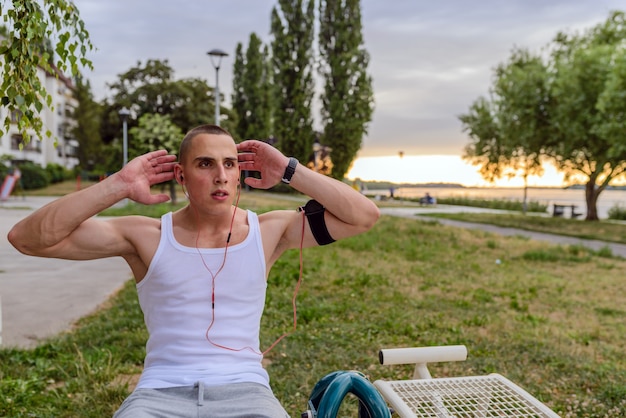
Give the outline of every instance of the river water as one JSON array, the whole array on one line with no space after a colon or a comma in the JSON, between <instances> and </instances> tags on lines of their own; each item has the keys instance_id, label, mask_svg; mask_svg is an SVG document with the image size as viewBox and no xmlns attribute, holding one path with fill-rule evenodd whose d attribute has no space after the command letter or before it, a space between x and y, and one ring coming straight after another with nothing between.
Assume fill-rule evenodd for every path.
<instances>
[{"instance_id":1,"label":"river water","mask_svg":"<svg viewBox=\"0 0 626 418\"><path fill-rule=\"evenodd\" d=\"M427 193L436 198L460 197L474 199L499 200L523 200L523 188L492 188L436 187L402 187L394 190L394 197L399 198L413 198L422 197ZM527 200L547 205L550 213L554 204L577 205L577 212L582 213L582 220L586 214L585 189L537 188L528 188ZM626 190L618 190L610 189L602 192L597 203L598 218L604 219L608 218L608 210L615 206L626 208ZM371 190L366 193L388 195L390 190ZM569 208L564 216L569 216Z\"/></svg>"}]
</instances>

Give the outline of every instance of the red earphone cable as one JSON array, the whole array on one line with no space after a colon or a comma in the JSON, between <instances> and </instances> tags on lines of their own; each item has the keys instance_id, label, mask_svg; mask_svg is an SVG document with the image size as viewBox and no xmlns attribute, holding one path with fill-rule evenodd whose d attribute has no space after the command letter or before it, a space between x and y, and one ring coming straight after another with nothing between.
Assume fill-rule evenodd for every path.
<instances>
[{"instance_id":1,"label":"red earphone cable","mask_svg":"<svg viewBox=\"0 0 626 418\"><path fill-rule=\"evenodd\" d=\"M291 331L287 332L282 335L262 353L264 355L274 348L282 339L295 332L297 328L297 306L296 302L298 293L302 282L303 272L303 245L305 225L305 215L303 210L302 212L302 230L299 251L299 277L295 287L292 299L293 315L293 327Z\"/></svg>"},{"instance_id":2,"label":"red earphone cable","mask_svg":"<svg viewBox=\"0 0 626 418\"><path fill-rule=\"evenodd\" d=\"M230 228L225 248L223 261L220 267L214 275L204 260L198 245L200 233L199 230L196 240L196 248L204 266L211 275L212 279L212 294L211 298L212 314L211 321L205 333L206 340L211 344L216 347L231 351L240 352L238 351L248 350L260 355L265 355L277 345L284 338L296 331L297 327L297 306L296 301L302 281L303 273L303 246L305 226L305 218L304 211L302 211L302 222L301 237L299 249L299 277L292 297L293 317L293 326L291 331L285 333L279 337L265 350L261 352L253 348L248 346L240 348L234 348L225 346L217 343L211 340L209 333L215 321L215 282L218 275L221 272L225 265L227 253L235 217L241 193L241 186L238 193L233 214L231 221Z\"/></svg>"}]
</instances>

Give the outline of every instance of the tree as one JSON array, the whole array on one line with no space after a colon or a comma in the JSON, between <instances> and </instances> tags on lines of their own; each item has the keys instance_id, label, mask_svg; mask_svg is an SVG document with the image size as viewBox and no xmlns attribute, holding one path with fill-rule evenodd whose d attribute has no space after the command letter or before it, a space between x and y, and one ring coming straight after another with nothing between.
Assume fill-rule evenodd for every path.
<instances>
[{"instance_id":1,"label":"tree","mask_svg":"<svg viewBox=\"0 0 626 418\"><path fill-rule=\"evenodd\" d=\"M374 103L372 81L367 72L369 56L363 45L360 0L322 0L319 7L320 13L320 23L319 46L322 62L319 69L325 83L322 98L322 119L324 126L321 142L332 149L331 153L333 165L332 177L342 179L348 170L361 146L363 137L367 132L367 124L371 121Z\"/></svg>"},{"instance_id":2,"label":"tree","mask_svg":"<svg viewBox=\"0 0 626 418\"><path fill-rule=\"evenodd\" d=\"M521 171L524 181L523 211L526 212L527 192L527 180L530 175L541 175L543 171L541 148L551 137L551 129L548 120L549 93L547 83L547 69L543 64L539 56L534 56L524 49L515 49L507 63L499 65L495 70L495 79L491 94L492 102L481 97L471 106L468 114L459 116L472 141L465 149L464 158L474 164L481 166L480 173L487 180L491 182L504 176L513 177Z\"/></svg>"},{"instance_id":3,"label":"tree","mask_svg":"<svg viewBox=\"0 0 626 418\"><path fill-rule=\"evenodd\" d=\"M138 120L145 114L156 114L169 116L172 123L180 128L183 133L197 126L208 122L213 123L214 102L211 98L213 91L204 80L193 78L174 80L174 71L166 60L148 60L144 65L140 62L135 66L119 76L118 80L109 86L114 92L112 102L106 103L101 131L103 140L108 143L119 137L121 132L121 124L118 113L123 106L129 108L133 117L128 122L131 130L136 125ZM222 107L221 113L227 116L222 120L224 128L233 131L236 119L231 111Z\"/></svg>"},{"instance_id":4,"label":"tree","mask_svg":"<svg viewBox=\"0 0 626 418\"><path fill-rule=\"evenodd\" d=\"M131 140L129 143L129 156L132 158L159 149L165 149L170 152L177 152L181 140L183 136L181 129L172 122L169 116L165 116L158 114L145 114L138 119L138 125L130 129L129 134ZM176 204L176 183L173 179L167 182L170 192L170 200L172 204Z\"/></svg>"},{"instance_id":5,"label":"tree","mask_svg":"<svg viewBox=\"0 0 626 418\"><path fill-rule=\"evenodd\" d=\"M131 159L149 152L160 149L166 149L169 153L177 152L181 140L183 136L181 129L172 122L170 117L157 114L143 114L138 121L138 125L130 129L129 134L131 140L129 144L129 158Z\"/></svg>"},{"instance_id":6,"label":"tree","mask_svg":"<svg viewBox=\"0 0 626 418\"><path fill-rule=\"evenodd\" d=\"M235 58L233 66L233 85L232 104L233 110L237 115L238 119L238 123L234 131L231 133L235 139L242 139L244 136L247 129L247 124L245 120L248 110L247 97L244 85L245 71L245 67L246 63L243 51L243 47L242 43L238 43L235 52Z\"/></svg>"},{"instance_id":7,"label":"tree","mask_svg":"<svg viewBox=\"0 0 626 418\"><path fill-rule=\"evenodd\" d=\"M12 123L11 116L18 113L17 127L22 135L24 142L28 142L32 133L40 137L49 137L53 134L46 129L45 134L40 114L45 106L52 108L52 97L46 90L37 73L39 67L47 73L57 76L61 73L69 73L76 77L80 72L79 67L92 68L92 62L86 58L87 51L93 49L88 33L76 7L71 0L14 0L7 6L4 1L0 6L0 14L9 26L5 37L0 44L0 53L2 57L2 82L0 86L0 102L8 111L4 121L3 131L8 131Z\"/></svg>"},{"instance_id":8,"label":"tree","mask_svg":"<svg viewBox=\"0 0 626 418\"><path fill-rule=\"evenodd\" d=\"M272 132L271 123L272 108L271 97L271 76L268 65L268 49L263 47L262 41L256 34L251 33L248 47L244 58L242 43L237 45L235 57L233 85L234 92L232 97L233 109L238 117L238 121L235 133L238 138L243 139L253 138L258 139L268 139Z\"/></svg>"},{"instance_id":9,"label":"tree","mask_svg":"<svg viewBox=\"0 0 626 418\"><path fill-rule=\"evenodd\" d=\"M551 46L551 53L543 63L541 58L515 50L508 65L497 67L491 101L481 98L470 109L470 113L459 117L473 142L466 149L470 158L481 164L488 162L493 168L495 160L514 169L516 164L523 160L527 168L545 161L550 161L565 174L566 179L579 178L584 180L587 211L586 220L598 220L597 200L601 192L613 181L623 177L626 169L626 148L623 144L626 130L626 70L624 42L626 38L626 20L623 12L613 12L606 21L581 34L558 33Z\"/></svg>"},{"instance_id":10,"label":"tree","mask_svg":"<svg viewBox=\"0 0 626 418\"><path fill-rule=\"evenodd\" d=\"M561 32L555 40L556 47L552 56L554 77L552 92L556 102L551 117L553 125L557 127L554 142L548 150L559 168L569 177L578 176L585 179L585 195L587 206L587 220L597 220L597 200L603 190L614 180L622 177L626 168L626 150L618 144L625 142L626 120L622 117L626 111L625 90L619 82L625 52L623 44L626 39L626 19L623 12L613 12L607 21L580 35L567 35ZM621 134L614 134L621 130Z\"/></svg>"},{"instance_id":11,"label":"tree","mask_svg":"<svg viewBox=\"0 0 626 418\"><path fill-rule=\"evenodd\" d=\"M101 148L102 148L102 141L100 135L101 106L94 100L89 81L83 81L82 77L77 77L76 82L75 97L78 103L71 116L76 123L72 129L70 134L79 142L78 153L79 165L84 170L92 170L103 164Z\"/></svg>"},{"instance_id":12,"label":"tree","mask_svg":"<svg viewBox=\"0 0 626 418\"><path fill-rule=\"evenodd\" d=\"M311 112L311 106L314 95L314 85L312 76L313 56L314 0L279 0L279 7L272 10L271 21L271 32L273 36L272 46L273 76L275 91L276 105L274 109L274 135L277 140L277 146L286 154L297 158L302 161L306 160L311 152L314 140L313 123Z\"/></svg>"}]
</instances>

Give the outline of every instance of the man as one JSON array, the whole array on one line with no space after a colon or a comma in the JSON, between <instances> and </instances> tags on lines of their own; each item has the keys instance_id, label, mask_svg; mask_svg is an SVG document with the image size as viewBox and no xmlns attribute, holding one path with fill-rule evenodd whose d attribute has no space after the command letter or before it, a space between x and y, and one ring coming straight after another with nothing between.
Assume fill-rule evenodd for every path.
<instances>
[{"instance_id":1,"label":"man","mask_svg":"<svg viewBox=\"0 0 626 418\"><path fill-rule=\"evenodd\" d=\"M345 184L307 169L268 144L250 140L236 145L229 133L214 125L204 125L190 131L182 141L178 159L164 151L155 151L134 159L116 174L93 186L58 199L19 222L9 233L9 240L20 252L37 256L81 260L120 256L128 262L136 281L139 300L149 333L143 373L135 391L125 400L114 417L195 416L227 417L246 416L283 417L287 414L271 391L268 376L261 364L262 354L259 348L259 331L269 270L281 254L288 249L326 244L367 231L379 217L378 208L368 199ZM240 170L259 171L262 178L248 178L244 181L251 187L267 189L282 181L315 200L305 206L304 213L294 210L274 211L259 215L234 206L238 191ZM150 186L172 179L181 184L190 204L159 219L136 216L120 217L104 221L93 216L126 198L144 204L167 202L168 195L151 193Z\"/></svg>"}]
</instances>

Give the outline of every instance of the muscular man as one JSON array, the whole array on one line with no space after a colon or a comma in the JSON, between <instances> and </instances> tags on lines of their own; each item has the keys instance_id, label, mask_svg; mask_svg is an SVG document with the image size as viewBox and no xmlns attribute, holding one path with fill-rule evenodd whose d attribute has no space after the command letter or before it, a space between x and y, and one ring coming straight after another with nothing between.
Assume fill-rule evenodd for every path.
<instances>
[{"instance_id":1,"label":"muscular man","mask_svg":"<svg viewBox=\"0 0 626 418\"><path fill-rule=\"evenodd\" d=\"M217 126L203 125L190 131L181 143L178 161L165 151L155 151L134 159L116 174L93 186L61 198L38 210L14 226L7 238L21 252L35 256L82 260L121 256L129 265L136 280L139 300L149 333L143 372L136 389L122 404L114 417L226 417L249 416L283 417L287 414L271 391L268 375L261 365L262 355L259 346L260 321L265 299L266 281L271 267L284 251L301 246L309 247L356 235L371 228L379 217L378 207L348 185L310 170L263 142L251 140L236 144L229 133ZM313 199L305 208L305 214L296 210L278 210L259 215L234 206L241 170L260 171L261 179L248 177L244 182L253 188L268 189L282 180ZM101 221L93 216L125 198L145 205L168 201L168 195L151 193L150 186L173 179L181 184L189 200L188 205L159 219L130 215Z\"/></svg>"}]
</instances>

